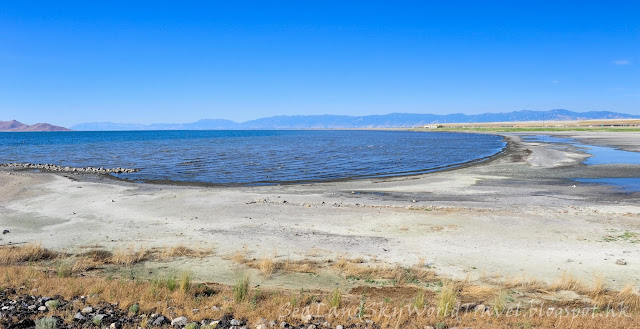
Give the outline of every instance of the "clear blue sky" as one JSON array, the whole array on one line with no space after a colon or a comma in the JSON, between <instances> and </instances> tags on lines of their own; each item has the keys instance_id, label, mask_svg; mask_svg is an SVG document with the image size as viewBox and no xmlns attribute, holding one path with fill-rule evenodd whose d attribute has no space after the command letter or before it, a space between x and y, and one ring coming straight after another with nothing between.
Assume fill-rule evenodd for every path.
<instances>
[{"instance_id":1,"label":"clear blue sky","mask_svg":"<svg viewBox=\"0 0 640 329\"><path fill-rule=\"evenodd\" d=\"M480 1L290 1L148 1L4 1L0 10L0 120L17 119L27 123L46 122L69 126L80 122L105 121L141 123L164 122L189 122L204 118L221 118L239 121L280 114L381 114L393 112L435 113L471 113L562 108L576 111L607 110L640 114L640 1L539 1L492 2Z\"/></svg>"}]
</instances>

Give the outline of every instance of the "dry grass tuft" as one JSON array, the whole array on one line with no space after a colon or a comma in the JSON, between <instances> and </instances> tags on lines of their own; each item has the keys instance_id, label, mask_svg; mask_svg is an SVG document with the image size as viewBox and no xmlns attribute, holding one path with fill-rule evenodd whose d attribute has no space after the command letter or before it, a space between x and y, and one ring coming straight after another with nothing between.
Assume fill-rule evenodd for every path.
<instances>
[{"instance_id":1,"label":"dry grass tuft","mask_svg":"<svg viewBox=\"0 0 640 329\"><path fill-rule=\"evenodd\" d=\"M248 254L244 250L235 253L229 258L235 263L259 270L263 276L268 277L278 272L295 273L316 273L323 265L322 263L306 259L293 261L288 258L283 261L275 259L275 255L273 258L267 257L260 259L249 259L245 256Z\"/></svg>"},{"instance_id":2,"label":"dry grass tuft","mask_svg":"<svg viewBox=\"0 0 640 329\"><path fill-rule=\"evenodd\" d=\"M426 300L426 292L424 289L420 289L416 294L412 302L412 306L417 309L423 309L426 305L427 301Z\"/></svg>"},{"instance_id":3,"label":"dry grass tuft","mask_svg":"<svg viewBox=\"0 0 640 329\"><path fill-rule=\"evenodd\" d=\"M213 254L213 250L210 249L200 248L193 249L183 245L177 245L179 246L166 247L160 250L157 254L157 259L164 261L169 260L173 258L183 257L196 258L202 258Z\"/></svg>"},{"instance_id":4,"label":"dry grass tuft","mask_svg":"<svg viewBox=\"0 0 640 329\"><path fill-rule=\"evenodd\" d=\"M495 296L497 292L496 288L490 286L480 285L465 284L460 291L461 296L464 297L465 300L478 301L488 300Z\"/></svg>"},{"instance_id":5,"label":"dry grass tuft","mask_svg":"<svg viewBox=\"0 0 640 329\"><path fill-rule=\"evenodd\" d=\"M436 277L435 273L429 270L422 268L406 268L399 266L392 267L384 266L377 266L373 265L369 266L358 263L353 263L343 258L334 264L334 269L338 270L347 276L358 277L366 279L381 279L392 280L395 285L401 285L409 283L425 282L434 280Z\"/></svg>"},{"instance_id":6,"label":"dry grass tuft","mask_svg":"<svg viewBox=\"0 0 640 329\"><path fill-rule=\"evenodd\" d=\"M127 266L133 265L148 259L151 253L143 247L138 248L137 250L135 246L131 246L125 249L116 249L113 254L110 260L111 263L116 264Z\"/></svg>"},{"instance_id":7,"label":"dry grass tuft","mask_svg":"<svg viewBox=\"0 0 640 329\"><path fill-rule=\"evenodd\" d=\"M333 308L337 308L341 306L342 302L342 295L339 289L337 287L331 294L328 298L329 299L329 303L328 301L329 306Z\"/></svg>"},{"instance_id":8,"label":"dry grass tuft","mask_svg":"<svg viewBox=\"0 0 640 329\"><path fill-rule=\"evenodd\" d=\"M590 293L590 297L596 298L605 295L607 291L603 278L600 276L596 276L594 279L594 285Z\"/></svg>"},{"instance_id":9,"label":"dry grass tuft","mask_svg":"<svg viewBox=\"0 0 640 329\"><path fill-rule=\"evenodd\" d=\"M235 302L238 303L243 302L248 300L249 292L249 288L250 280L248 275L242 274L236 281L235 285L233 287L233 297Z\"/></svg>"},{"instance_id":10,"label":"dry grass tuft","mask_svg":"<svg viewBox=\"0 0 640 329\"><path fill-rule=\"evenodd\" d=\"M524 273L518 276L517 276L505 281L506 282L501 282L501 285L506 288L513 289L517 288L522 290L526 292L538 292L543 291L547 289L547 285L543 282L536 279Z\"/></svg>"},{"instance_id":11,"label":"dry grass tuft","mask_svg":"<svg viewBox=\"0 0 640 329\"><path fill-rule=\"evenodd\" d=\"M632 285L627 285L626 287L617 293L615 297L616 301L619 306L627 308L633 312L637 312L640 311L640 296L638 292Z\"/></svg>"},{"instance_id":12,"label":"dry grass tuft","mask_svg":"<svg viewBox=\"0 0 640 329\"><path fill-rule=\"evenodd\" d=\"M567 291L581 292L585 291L584 285L575 277L567 272L563 272L562 276L552 283L549 288L552 291L569 290Z\"/></svg>"},{"instance_id":13,"label":"dry grass tuft","mask_svg":"<svg viewBox=\"0 0 640 329\"><path fill-rule=\"evenodd\" d=\"M80 257L75 261L71 267L71 272L74 273L82 273L91 270L96 269L99 265L103 264L97 262L90 258L86 257Z\"/></svg>"},{"instance_id":14,"label":"dry grass tuft","mask_svg":"<svg viewBox=\"0 0 640 329\"><path fill-rule=\"evenodd\" d=\"M492 300L491 305L492 303L493 310L496 315L502 314L505 310L506 306L506 300L508 296L504 290L499 290Z\"/></svg>"},{"instance_id":15,"label":"dry grass tuft","mask_svg":"<svg viewBox=\"0 0 640 329\"><path fill-rule=\"evenodd\" d=\"M99 264L104 264L109 263L112 257L113 257L113 253L109 251L102 249L94 249L81 254L79 256L88 258Z\"/></svg>"},{"instance_id":16,"label":"dry grass tuft","mask_svg":"<svg viewBox=\"0 0 640 329\"><path fill-rule=\"evenodd\" d=\"M187 292L192 288L192 278L190 273L186 272L183 272L181 276L179 284L180 290L186 293Z\"/></svg>"},{"instance_id":17,"label":"dry grass tuft","mask_svg":"<svg viewBox=\"0 0 640 329\"><path fill-rule=\"evenodd\" d=\"M235 263L240 264L244 264L248 262L248 254L246 250L244 249L242 250L237 252L231 256L231 260Z\"/></svg>"},{"instance_id":18,"label":"dry grass tuft","mask_svg":"<svg viewBox=\"0 0 640 329\"><path fill-rule=\"evenodd\" d=\"M276 264L276 268L281 268L284 272L295 273L316 273L321 266L321 264L315 261L309 260L299 260L293 261L288 259L283 263Z\"/></svg>"},{"instance_id":19,"label":"dry grass tuft","mask_svg":"<svg viewBox=\"0 0 640 329\"><path fill-rule=\"evenodd\" d=\"M57 254L54 252L44 248L39 244L29 244L22 246L6 246L0 247L0 265L9 265L26 262L33 262L45 260L49 260L55 258Z\"/></svg>"},{"instance_id":20,"label":"dry grass tuft","mask_svg":"<svg viewBox=\"0 0 640 329\"><path fill-rule=\"evenodd\" d=\"M439 316L445 317L449 316L455 308L458 301L458 287L455 283L451 282L446 282L443 286L440 292L437 297L437 312Z\"/></svg>"},{"instance_id":21,"label":"dry grass tuft","mask_svg":"<svg viewBox=\"0 0 640 329\"><path fill-rule=\"evenodd\" d=\"M259 269L262 275L268 277L272 275L276 269L276 265L273 260L268 258L265 258L259 261Z\"/></svg>"}]
</instances>

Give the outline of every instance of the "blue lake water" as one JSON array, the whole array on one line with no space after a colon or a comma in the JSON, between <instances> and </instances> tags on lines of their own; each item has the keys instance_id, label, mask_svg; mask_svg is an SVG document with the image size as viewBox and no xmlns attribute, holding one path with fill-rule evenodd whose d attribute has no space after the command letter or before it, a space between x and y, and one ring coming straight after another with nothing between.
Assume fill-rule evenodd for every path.
<instances>
[{"instance_id":1,"label":"blue lake water","mask_svg":"<svg viewBox=\"0 0 640 329\"><path fill-rule=\"evenodd\" d=\"M617 188L625 192L640 192L640 178L592 178L590 179L577 179L575 180L581 183L603 184L615 186Z\"/></svg>"},{"instance_id":2,"label":"blue lake water","mask_svg":"<svg viewBox=\"0 0 640 329\"><path fill-rule=\"evenodd\" d=\"M582 163L589 165L610 164L640 164L640 152L635 152L622 150L610 147L597 146L581 143L573 139L556 137L543 135L537 135L533 136L523 136L523 140L533 142L558 143L569 144L577 147L592 155Z\"/></svg>"},{"instance_id":3,"label":"blue lake water","mask_svg":"<svg viewBox=\"0 0 640 329\"><path fill-rule=\"evenodd\" d=\"M591 156L582 162L587 165L620 164L631 164L640 165L640 152L627 151L609 147L598 146L581 143L573 139L556 137L543 135L536 135L534 136L523 136L523 140L533 142L556 143L569 144L575 146L591 155ZM640 192L640 177L622 177L618 178L603 178L573 179L577 182L591 184L600 184L611 185L624 192Z\"/></svg>"},{"instance_id":4,"label":"blue lake water","mask_svg":"<svg viewBox=\"0 0 640 329\"><path fill-rule=\"evenodd\" d=\"M423 173L457 166L489 157L501 151L507 145L501 137L492 135L455 133L430 133L399 131L137 131L133 132L58 132L36 133L0 133L0 163L16 162L45 163L74 167L139 168L137 173L119 174L115 176L138 181L173 181L218 184L275 184L297 182L313 182L342 179L395 176Z\"/></svg>"}]
</instances>

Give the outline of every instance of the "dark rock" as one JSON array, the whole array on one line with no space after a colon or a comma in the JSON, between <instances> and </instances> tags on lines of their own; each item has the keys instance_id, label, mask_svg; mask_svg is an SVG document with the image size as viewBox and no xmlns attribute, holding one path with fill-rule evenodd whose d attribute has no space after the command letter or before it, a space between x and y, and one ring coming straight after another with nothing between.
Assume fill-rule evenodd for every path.
<instances>
[{"instance_id":1,"label":"dark rock","mask_svg":"<svg viewBox=\"0 0 640 329\"><path fill-rule=\"evenodd\" d=\"M152 323L153 326L155 326L159 327L171 323L163 316L158 316Z\"/></svg>"},{"instance_id":2,"label":"dark rock","mask_svg":"<svg viewBox=\"0 0 640 329\"><path fill-rule=\"evenodd\" d=\"M16 323L8 326L5 328L10 329L23 329L31 328L35 327L35 321L31 319L23 319Z\"/></svg>"}]
</instances>

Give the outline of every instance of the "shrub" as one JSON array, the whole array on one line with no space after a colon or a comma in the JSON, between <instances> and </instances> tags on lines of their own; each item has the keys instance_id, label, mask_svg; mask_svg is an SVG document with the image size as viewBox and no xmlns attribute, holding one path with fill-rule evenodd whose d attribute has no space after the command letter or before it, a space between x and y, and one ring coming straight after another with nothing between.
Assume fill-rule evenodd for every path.
<instances>
[{"instance_id":1,"label":"shrub","mask_svg":"<svg viewBox=\"0 0 640 329\"><path fill-rule=\"evenodd\" d=\"M170 277L166 279L165 285L167 289L173 292L174 291L177 289L178 285L176 280L175 277Z\"/></svg>"},{"instance_id":2,"label":"shrub","mask_svg":"<svg viewBox=\"0 0 640 329\"><path fill-rule=\"evenodd\" d=\"M102 324L103 315L97 315L95 316L94 316L92 321L94 325L99 326Z\"/></svg>"},{"instance_id":3,"label":"shrub","mask_svg":"<svg viewBox=\"0 0 640 329\"><path fill-rule=\"evenodd\" d=\"M43 318L37 319L35 322L35 328L38 329L53 329L57 328L57 319L53 317L45 317Z\"/></svg>"},{"instance_id":4,"label":"shrub","mask_svg":"<svg viewBox=\"0 0 640 329\"><path fill-rule=\"evenodd\" d=\"M138 304L134 304L129 307L129 312L133 314L138 314L139 310L139 306Z\"/></svg>"}]
</instances>

